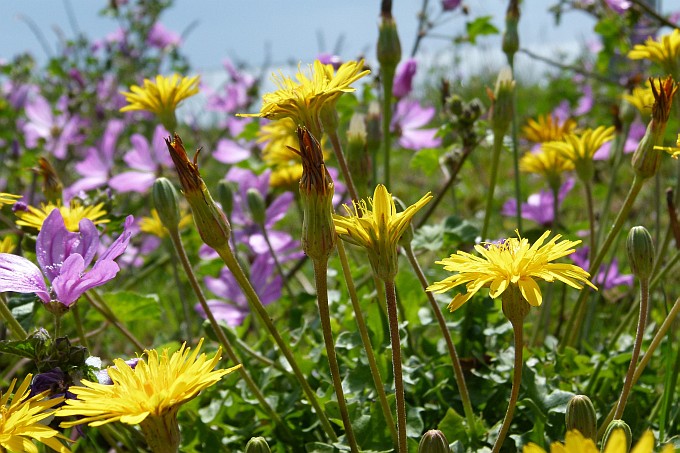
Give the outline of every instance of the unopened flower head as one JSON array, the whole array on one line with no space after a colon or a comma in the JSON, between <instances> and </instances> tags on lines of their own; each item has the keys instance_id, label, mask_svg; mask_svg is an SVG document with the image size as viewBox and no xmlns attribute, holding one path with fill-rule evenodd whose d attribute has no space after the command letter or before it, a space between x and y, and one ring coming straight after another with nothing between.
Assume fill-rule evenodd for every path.
<instances>
[{"instance_id":1,"label":"unopened flower head","mask_svg":"<svg viewBox=\"0 0 680 453\"><path fill-rule=\"evenodd\" d=\"M679 71L680 53L680 30L676 28L669 34L663 35L657 40L651 37L646 40L644 44L637 44L628 54L628 58L635 60L644 59L654 62L662 66L666 72L676 77L680 77Z\"/></svg>"},{"instance_id":2,"label":"unopened flower head","mask_svg":"<svg viewBox=\"0 0 680 453\"><path fill-rule=\"evenodd\" d=\"M121 108L121 112L140 110L148 111L157 115L166 129L171 132L175 130L176 126L175 110L180 102L198 93L199 76L190 77L181 77L176 74L170 77L157 75L155 81L145 79L142 87L135 85L130 87L131 92L121 92L125 97L128 103L125 107Z\"/></svg>"},{"instance_id":3,"label":"unopened flower head","mask_svg":"<svg viewBox=\"0 0 680 453\"><path fill-rule=\"evenodd\" d=\"M577 289L582 289L584 283L595 289L594 285L588 281L589 274L581 268L572 264L552 263L556 260L574 252L574 247L582 241L559 240L561 235L556 235L546 243L551 231L546 231L533 245L525 238L508 238L498 244L488 243L474 246L480 256L461 251L435 263L443 265L444 269L456 274L431 285L426 290L438 293L442 293L465 283L467 291L465 294L457 294L448 305L449 311L454 311L466 302L483 287L490 287L489 297L496 298L512 285L517 286L524 299L532 306L539 306L542 302L541 290L535 280L539 278L549 282L557 280Z\"/></svg>"},{"instance_id":4,"label":"unopened flower head","mask_svg":"<svg viewBox=\"0 0 680 453\"><path fill-rule=\"evenodd\" d=\"M333 215L336 233L343 239L349 242L366 248L368 253L371 264L380 278L386 281L393 279L397 272L397 243L406 229L415 213L431 200L432 196L429 192L414 204L408 207L403 212L397 212L393 198L384 185L380 184L375 187L373 198L364 199L354 203L352 208L344 204L348 216Z\"/></svg>"},{"instance_id":5,"label":"unopened flower head","mask_svg":"<svg viewBox=\"0 0 680 453\"><path fill-rule=\"evenodd\" d=\"M96 225L109 223L109 219L103 218L107 213L104 207L104 203L99 203L95 205L85 206L78 201L74 199L66 207L60 203L55 204L51 203L43 204L38 208L32 206L28 206L26 211L16 211L15 215L19 218L16 222L17 225L32 228L40 231L45 220L54 209L58 209L61 213L67 230L73 232L78 232L80 221L86 218Z\"/></svg>"},{"instance_id":6,"label":"unopened flower head","mask_svg":"<svg viewBox=\"0 0 680 453\"><path fill-rule=\"evenodd\" d=\"M532 119L528 120L526 125L522 129L524 137L528 140L537 143L541 143L553 141L560 141L568 134L572 132L576 126L575 120L569 119L562 122L554 115L539 115L536 120Z\"/></svg>"},{"instance_id":7,"label":"unopened flower head","mask_svg":"<svg viewBox=\"0 0 680 453\"><path fill-rule=\"evenodd\" d=\"M561 183L561 178L563 173L574 169L574 165L571 161L566 159L561 153L553 149L543 147L538 152L532 153L532 152L524 154L520 160L520 171L528 173L535 173L544 176L550 187L554 190L559 190Z\"/></svg>"},{"instance_id":8,"label":"unopened flower head","mask_svg":"<svg viewBox=\"0 0 680 453\"><path fill-rule=\"evenodd\" d=\"M549 150L553 150L559 153L566 159L572 162L580 179L584 181L591 181L594 174L593 157L603 144L613 139L615 132L615 127L608 127L600 126L595 129L587 129L580 133L571 133L566 135L562 141L547 142L543 144L543 149Z\"/></svg>"},{"instance_id":9,"label":"unopened flower head","mask_svg":"<svg viewBox=\"0 0 680 453\"><path fill-rule=\"evenodd\" d=\"M33 441L40 442L61 453L71 452L60 440L67 440L62 434L46 425L44 420L54 414L49 409L63 402L63 397L46 399L46 392L31 397L29 387L33 376L29 374L24 379L12 396L17 380L13 379L6 392L0 392L0 450L5 451L38 453L38 449Z\"/></svg>"}]
</instances>

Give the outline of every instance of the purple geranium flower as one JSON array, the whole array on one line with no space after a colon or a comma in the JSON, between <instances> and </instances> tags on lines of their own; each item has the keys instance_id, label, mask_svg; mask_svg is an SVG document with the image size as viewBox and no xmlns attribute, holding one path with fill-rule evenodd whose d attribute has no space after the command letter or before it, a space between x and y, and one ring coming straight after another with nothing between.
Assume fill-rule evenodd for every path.
<instances>
[{"instance_id":1,"label":"purple geranium flower","mask_svg":"<svg viewBox=\"0 0 680 453\"><path fill-rule=\"evenodd\" d=\"M632 7L633 3L627 0L605 0L606 5L613 11L618 14L622 14Z\"/></svg>"},{"instance_id":2,"label":"purple geranium flower","mask_svg":"<svg viewBox=\"0 0 680 453\"><path fill-rule=\"evenodd\" d=\"M85 270L93 260L99 244L99 233L90 219L82 219L79 224L79 233L70 232L66 229L62 215L58 209L54 209L46 218L38 235L36 245L36 255L40 268L24 257L4 253L0 253L0 292L35 293L44 303L57 302L69 308L87 290L104 284L113 279L120 269L114 260L124 252L129 242L131 234L128 230L133 221L132 215L126 218L123 233L100 255L90 270ZM51 289L46 286L44 276L51 284Z\"/></svg>"},{"instance_id":3,"label":"purple geranium flower","mask_svg":"<svg viewBox=\"0 0 680 453\"><path fill-rule=\"evenodd\" d=\"M412 82L417 70L417 61L413 58L409 58L399 67L395 76L392 93L397 98L402 98L408 95L412 90Z\"/></svg>"},{"instance_id":4,"label":"purple geranium flower","mask_svg":"<svg viewBox=\"0 0 680 453\"><path fill-rule=\"evenodd\" d=\"M169 135L160 124L155 130L153 137L150 144L142 134L133 134L130 139L133 149L125 154L123 159L132 170L117 175L110 179L108 183L111 188L121 192L131 192L146 193L153 184L157 177L161 175L163 169L172 167L172 162L163 139Z\"/></svg>"},{"instance_id":5,"label":"purple geranium flower","mask_svg":"<svg viewBox=\"0 0 680 453\"><path fill-rule=\"evenodd\" d=\"M215 294L228 302L212 299L208 301L208 305L216 319L225 321L229 326L239 326L250 312L247 300L236 280L228 267L223 267L219 278L209 277L205 278L206 287ZM250 282L264 305L272 303L281 296L282 282L281 276L277 274L273 258L267 253L256 256L250 268ZM207 315L198 303L194 309L205 319Z\"/></svg>"},{"instance_id":6,"label":"purple geranium flower","mask_svg":"<svg viewBox=\"0 0 680 453\"><path fill-rule=\"evenodd\" d=\"M623 151L625 154L632 153L637 148L638 144L646 132L646 126L641 122L636 120L631 125L624 147ZM608 160L610 156L612 141L608 141L602 145L600 149L593 155L593 160Z\"/></svg>"},{"instance_id":7,"label":"purple geranium flower","mask_svg":"<svg viewBox=\"0 0 680 453\"><path fill-rule=\"evenodd\" d=\"M633 286L634 278L632 274L620 274L618 265L618 261L615 257L610 263L601 265L598 273L592 280L597 286L605 290L613 288L617 286L624 285L629 287ZM588 257L589 253L589 247L585 246L576 250L570 257L576 265L584 269L588 269L590 265Z\"/></svg>"},{"instance_id":8,"label":"purple geranium flower","mask_svg":"<svg viewBox=\"0 0 680 453\"><path fill-rule=\"evenodd\" d=\"M81 143L83 137L79 130L83 123L81 118L76 115L67 114L66 98L62 97L58 103L58 110L65 113L54 115L51 107L44 97L37 95L26 104L25 112L29 121L23 126L27 148L35 148L41 138L45 140L45 148L59 159L65 159L69 145Z\"/></svg>"},{"instance_id":9,"label":"purple geranium flower","mask_svg":"<svg viewBox=\"0 0 680 453\"><path fill-rule=\"evenodd\" d=\"M223 64L229 76L228 81L216 92L207 84L203 86L207 99L206 107L208 110L226 113L235 113L243 110L247 108L251 102L251 95L249 94L256 81L255 77L239 70L234 66L230 60L225 60Z\"/></svg>"},{"instance_id":10,"label":"purple geranium flower","mask_svg":"<svg viewBox=\"0 0 680 453\"><path fill-rule=\"evenodd\" d=\"M154 23L149 31L146 42L151 46L163 50L169 47L178 47L181 43L181 37L176 33L165 28L160 22Z\"/></svg>"},{"instance_id":11,"label":"purple geranium flower","mask_svg":"<svg viewBox=\"0 0 680 453\"><path fill-rule=\"evenodd\" d=\"M530 220L547 227L552 225L555 213L554 200L552 192L548 190L542 190L540 193L529 195L527 203L522 203L522 218ZM567 194L573 187L575 182L574 178L568 178L560 188L558 195L558 208L565 198ZM511 198L503 206L501 213L505 216L511 217L516 215L517 203L517 199Z\"/></svg>"},{"instance_id":12,"label":"purple geranium flower","mask_svg":"<svg viewBox=\"0 0 680 453\"><path fill-rule=\"evenodd\" d=\"M390 129L399 135L398 143L404 148L415 150L440 146L441 139L435 136L437 132L437 128L425 129L420 129L432 120L435 114L435 107L422 107L417 100L402 99L396 104L396 108Z\"/></svg>"}]
</instances>

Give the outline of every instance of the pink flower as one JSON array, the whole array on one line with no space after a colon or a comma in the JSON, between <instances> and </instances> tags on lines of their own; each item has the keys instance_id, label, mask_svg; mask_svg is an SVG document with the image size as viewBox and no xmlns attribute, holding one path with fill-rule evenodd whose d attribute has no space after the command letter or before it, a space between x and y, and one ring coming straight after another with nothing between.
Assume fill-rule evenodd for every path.
<instances>
[{"instance_id":1,"label":"pink flower","mask_svg":"<svg viewBox=\"0 0 680 453\"><path fill-rule=\"evenodd\" d=\"M401 98L407 96L412 90L412 82L417 70L417 61L413 58L409 58L399 67L395 76L392 94L397 98Z\"/></svg>"},{"instance_id":2,"label":"pink flower","mask_svg":"<svg viewBox=\"0 0 680 453\"><path fill-rule=\"evenodd\" d=\"M424 129L420 129L434 118L435 112L434 107L422 107L417 100L402 99L396 105L396 110L392 120L391 129L399 136L398 143L404 148L415 150L440 146L441 139L436 136L437 128Z\"/></svg>"}]
</instances>

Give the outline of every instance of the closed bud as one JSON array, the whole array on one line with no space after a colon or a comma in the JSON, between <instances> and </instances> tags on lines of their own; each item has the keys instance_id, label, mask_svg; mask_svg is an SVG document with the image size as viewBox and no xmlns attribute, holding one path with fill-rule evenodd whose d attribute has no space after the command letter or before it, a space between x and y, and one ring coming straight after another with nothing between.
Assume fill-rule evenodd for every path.
<instances>
[{"instance_id":1,"label":"closed bud","mask_svg":"<svg viewBox=\"0 0 680 453\"><path fill-rule=\"evenodd\" d=\"M449 443L442 431L433 429L426 432L422 437L419 443L418 449L418 453L450 453Z\"/></svg>"},{"instance_id":2,"label":"closed bud","mask_svg":"<svg viewBox=\"0 0 680 453\"><path fill-rule=\"evenodd\" d=\"M639 280L645 280L650 278L654 262L654 245L650 234L646 228L642 226L634 226L629 232L627 240L627 252L630 266L633 273Z\"/></svg>"},{"instance_id":3,"label":"closed bud","mask_svg":"<svg viewBox=\"0 0 680 453\"><path fill-rule=\"evenodd\" d=\"M253 437L247 442L245 449L245 453L271 453L270 447L264 437Z\"/></svg>"},{"instance_id":4,"label":"closed bud","mask_svg":"<svg viewBox=\"0 0 680 453\"><path fill-rule=\"evenodd\" d=\"M627 445L626 452L630 451L632 443L632 433L630 427L622 420L612 420L606 429L602 439L601 447L600 451L602 452L606 451L606 445L609 440L612 433L617 430L622 430L625 435Z\"/></svg>"},{"instance_id":5,"label":"closed bud","mask_svg":"<svg viewBox=\"0 0 680 453\"><path fill-rule=\"evenodd\" d=\"M566 410L565 421L567 431L577 430L586 438L591 438L595 443L597 434L597 416L593 405L590 399L584 395L576 395L568 402Z\"/></svg>"},{"instance_id":6,"label":"closed bud","mask_svg":"<svg viewBox=\"0 0 680 453\"><path fill-rule=\"evenodd\" d=\"M515 82L512 78L512 72L509 67L505 67L499 72L493 94L489 94L491 101L491 108L489 113L491 125L495 135L503 136L506 132L511 123L514 112L513 101Z\"/></svg>"},{"instance_id":7,"label":"closed bud","mask_svg":"<svg viewBox=\"0 0 680 453\"><path fill-rule=\"evenodd\" d=\"M379 27L379 33L377 47L377 57L381 67L381 72L390 74L390 78L393 78L398 64L401 59L401 47L396 24L391 13L392 0L382 0L381 7L381 21Z\"/></svg>"},{"instance_id":8,"label":"closed bud","mask_svg":"<svg viewBox=\"0 0 680 453\"><path fill-rule=\"evenodd\" d=\"M221 180L217 186L217 199L226 215L229 217L233 211L234 196L233 183L226 180Z\"/></svg>"},{"instance_id":9,"label":"closed bud","mask_svg":"<svg viewBox=\"0 0 680 453\"><path fill-rule=\"evenodd\" d=\"M519 48L518 22L520 17L519 4L518 6L519 0L509 0L508 7L506 13L506 29L503 35L502 42L502 49L510 63L515 55Z\"/></svg>"},{"instance_id":10,"label":"closed bud","mask_svg":"<svg viewBox=\"0 0 680 453\"><path fill-rule=\"evenodd\" d=\"M381 119L380 106L377 101L374 101L369 104L366 120L366 142L369 152L380 149L382 136L381 131Z\"/></svg>"},{"instance_id":11,"label":"closed bud","mask_svg":"<svg viewBox=\"0 0 680 453\"><path fill-rule=\"evenodd\" d=\"M252 218L257 225L264 227L266 215L266 209L265 202L262 196L259 191L253 188L249 188L247 192L247 202Z\"/></svg>"},{"instance_id":12,"label":"closed bud","mask_svg":"<svg viewBox=\"0 0 680 453\"><path fill-rule=\"evenodd\" d=\"M177 230L181 218L180 214L178 194L173 184L166 177L158 177L154 183L152 190L152 197L154 206L163 225L167 230L172 232Z\"/></svg>"},{"instance_id":13,"label":"closed bud","mask_svg":"<svg viewBox=\"0 0 680 453\"><path fill-rule=\"evenodd\" d=\"M346 151L349 170L358 193L359 198L365 196L368 189L369 177L371 169L371 164L367 147L367 136L366 119L365 115L359 114L354 114L351 119L349 127L347 131L347 147Z\"/></svg>"}]
</instances>

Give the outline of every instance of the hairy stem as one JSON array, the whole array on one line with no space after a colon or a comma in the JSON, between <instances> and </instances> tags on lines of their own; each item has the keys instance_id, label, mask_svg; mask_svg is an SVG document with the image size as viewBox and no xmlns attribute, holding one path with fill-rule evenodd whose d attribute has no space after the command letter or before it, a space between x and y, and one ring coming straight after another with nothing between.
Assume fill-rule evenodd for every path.
<instances>
[{"instance_id":1,"label":"hairy stem","mask_svg":"<svg viewBox=\"0 0 680 453\"><path fill-rule=\"evenodd\" d=\"M406 422L406 410L404 390L400 340L396 298L396 290L394 280L389 281L385 280L384 282L390 334L394 378L397 419L398 445L397 453L408 453L407 443Z\"/></svg>"}]
</instances>

